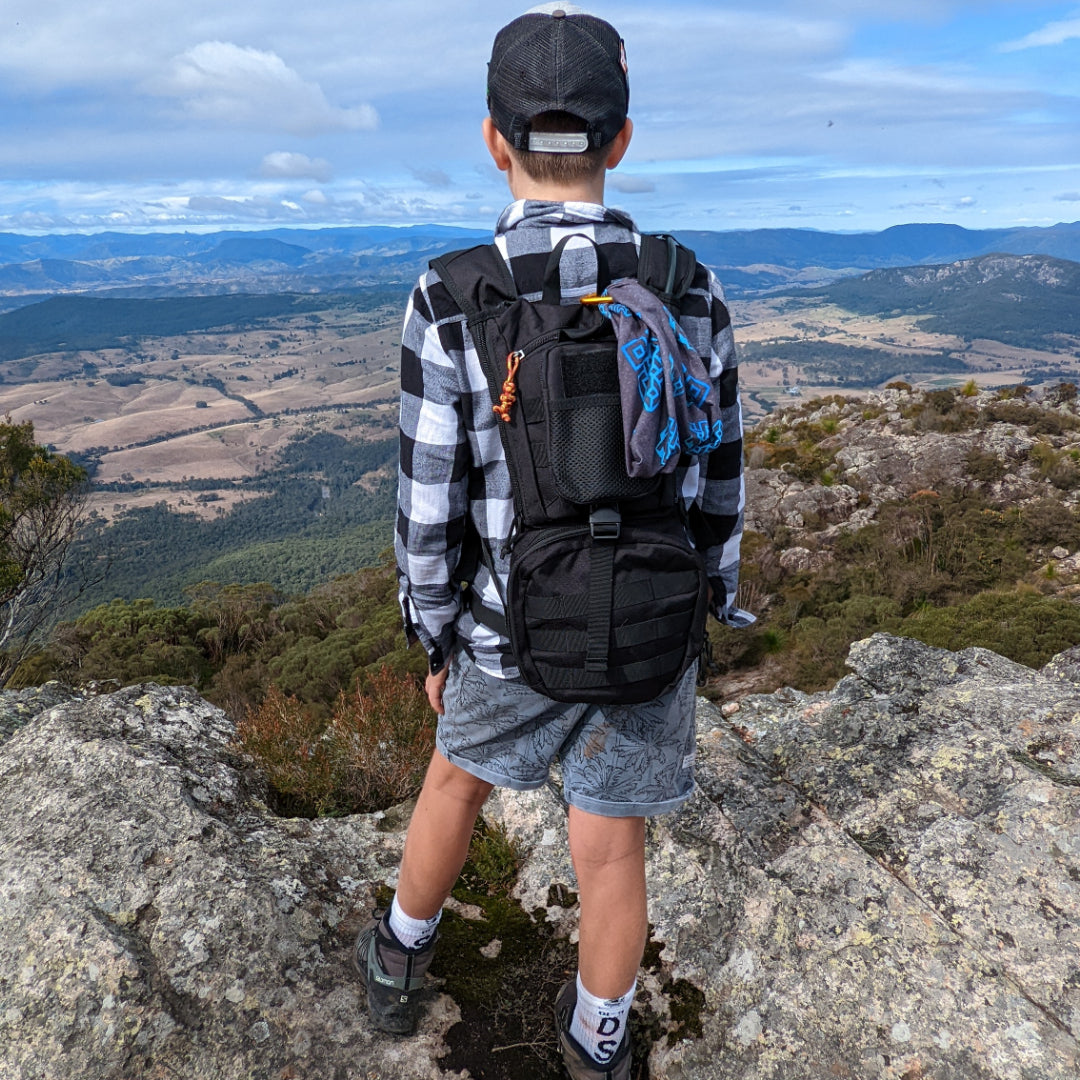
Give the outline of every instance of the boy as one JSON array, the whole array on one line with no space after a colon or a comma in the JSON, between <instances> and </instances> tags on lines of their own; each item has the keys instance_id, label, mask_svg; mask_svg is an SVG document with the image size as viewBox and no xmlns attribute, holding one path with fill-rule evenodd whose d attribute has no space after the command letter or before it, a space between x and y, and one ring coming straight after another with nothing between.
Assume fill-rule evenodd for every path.
<instances>
[{"instance_id":1,"label":"boy","mask_svg":"<svg viewBox=\"0 0 1080 1080\"><path fill-rule=\"evenodd\" d=\"M474 613L476 604L500 614L509 564L502 551L514 518L510 476L490 393L462 312L435 270L423 274L408 307L402 345L401 454L396 548L407 632L425 646L431 664L425 687L438 719L437 745L410 826L392 908L361 931L353 958L367 985L369 1011L377 1027L404 1035L416 1029L418 992L435 948L440 910L464 863L475 818L494 784L525 790L543 786L553 757L561 761L571 849L580 894L579 971L556 997L556 1014L564 1062L573 1080L629 1080L631 1059L627 1023L648 928L644 866L646 816L674 810L690 795L693 782L695 673L692 666L670 691L642 705L563 704L534 691L520 678L507 638ZM567 4L545 4L512 21L495 38L488 76L488 115L482 135L515 200L501 215L494 239L523 297L538 300L550 251L568 234L587 238L567 244L560 266L562 303L596 292L599 250L606 258L612 279L636 276L639 235L629 217L603 206L605 171L619 165L631 138L625 49L614 27ZM723 416L723 443L710 453L680 462L678 491L696 515L695 539L706 561L713 615L736 624L744 617L734 606L742 525L741 425L734 348L722 291L709 271L699 266L681 305L679 324L707 367ZM473 606L463 605L455 577L468 524L486 548L471 582Z\"/></svg>"}]
</instances>

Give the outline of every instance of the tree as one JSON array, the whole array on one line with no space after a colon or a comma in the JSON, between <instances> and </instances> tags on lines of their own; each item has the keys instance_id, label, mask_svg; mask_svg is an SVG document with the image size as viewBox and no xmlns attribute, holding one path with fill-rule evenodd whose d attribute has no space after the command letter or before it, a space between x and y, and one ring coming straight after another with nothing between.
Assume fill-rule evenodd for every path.
<instances>
[{"instance_id":1,"label":"tree","mask_svg":"<svg viewBox=\"0 0 1080 1080\"><path fill-rule=\"evenodd\" d=\"M0 687L4 686L26 654L36 634L55 613L64 592L69 552L82 524L86 493L86 471L65 458L34 442L33 423L14 424L9 417L0 424Z\"/></svg>"}]
</instances>

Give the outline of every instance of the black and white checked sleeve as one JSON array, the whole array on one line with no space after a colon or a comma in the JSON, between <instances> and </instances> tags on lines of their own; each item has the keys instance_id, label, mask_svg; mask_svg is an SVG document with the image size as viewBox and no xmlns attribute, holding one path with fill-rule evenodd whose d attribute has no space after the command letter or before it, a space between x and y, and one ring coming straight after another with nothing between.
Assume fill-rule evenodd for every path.
<instances>
[{"instance_id":1,"label":"black and white checked sleeve","mask_svg":"<svg viewBox=\"0 0 1080 1080\"><path fill-rule=\"evenodd\" d=\"M402 340L398 506L395 545L402 610L409 640L419 640L428 654L431 671L441 670L452 654L460 596L452 580L461 549L468 509L469 446L461 409L462 388L452 353L460 354L463 316L447 309L449 296L432 271L421 277L407 308Z\"/></svg>"},{"instance_id":2,"label":"black and white checked sleeve","mask_svg":"<svg viewBox=\"0 0 1080 1080\"><path fill-rule=\"evenodd\" d=\"M722 444L701 460L698 481L698 535L705 540L703 553L713 592L713 611L721 621L742 625L754 619L736 608L745 498L742 417L738 389L738 364L730 316L721 284L710 270L707 284L712 343L708 369L720 402L723 433Z\"/></svg>"}]
</instances>

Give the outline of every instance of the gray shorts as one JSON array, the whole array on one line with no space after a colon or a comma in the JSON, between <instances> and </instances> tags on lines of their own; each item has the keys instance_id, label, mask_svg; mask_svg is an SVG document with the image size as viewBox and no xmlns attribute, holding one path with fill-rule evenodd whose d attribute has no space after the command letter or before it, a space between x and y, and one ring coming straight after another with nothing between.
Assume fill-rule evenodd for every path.
<instances>
[{"instance_id":1,"label":"gray shorts","mask_svg":"<svg viewBox=\"0 0 1080 1080\"><path fill-rule=\"evenodd\" d=\"M590 813L616 817L657 815L675 809L692 794L695 747L696 666L692 666L675 689L646 704L605 706L556 702L532 690L520 679L501 679L485 673L462 650L453 658L443 696L445 712L438 720L436 747L448 760L481 780L518 790L536 789L546 784L553 759L560 758L564 798L568 803Z\"/></svg>"}]
</instances>

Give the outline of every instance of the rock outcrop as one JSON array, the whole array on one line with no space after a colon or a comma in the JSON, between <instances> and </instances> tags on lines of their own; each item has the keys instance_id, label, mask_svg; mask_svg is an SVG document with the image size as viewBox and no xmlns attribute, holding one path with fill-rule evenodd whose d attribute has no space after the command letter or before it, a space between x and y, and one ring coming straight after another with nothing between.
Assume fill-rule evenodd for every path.
<instances>
[{"instance_id":1,"label":"rock outcrop","mask_svg":"<svg viewBox=\"0 0 1080 1080\"><path fill-rule=\"evenodd\" d=\"M996 504L1014 506L1048 498L1074 507L1080 503L1080 485L1071 480L1055 485L1049 460L1056 455L1071 465L1073 452L1080 452L1080 428L1075 400L1054 401L1052 389L1023 401L1003 401L997 392L985 391L935 404L934 393L889 388L857 397L812 401L773 412L748 434L749 466L746 472L746 528L770 536L780 527L793 531L799 543L828 542L840 532L853 532L871 523L881 505L948 488L978 491ZM789 462L773 467L763 464L772 445L798 445L804 468ZM806 475L810 454L819 455L820 476ZM994 465L980 478L972 458Z\"/></svg>"},{"instance_id":2,"label":"rock outcrop","mask_svg":"<svg viewBox=\"0 0 1080 1080\"><path fill-rule=\"evenodd\" d=\"M684 810L650 825L649 857L654 945L638 1002L654 1019L651 1080L877 1080L1066 1080L1080 1066L1080 649L1064 654L1038 673L976 648L955 654L878 634L851 647L849 675L827 694L780 693L746 699L730 718L700 702L698 790ZM400 1043L372 1035L363 1022L363 995L349 966L349 945L380 883L392 883L403 839L404 812L308 822L276 819L265 807L259 780L233 752L228 719L188 690L143 687L48 708L0 747L0 1075L13 1080L132 1080L143 1077L387 1080L444 1076L436 1062L458 1011L449 996L436 994L418 1038ZM573 934L574 909L562 906L575 884L566 851L565 817L556 790L493 796L486 813L529 847L516 890L526 910L544 909L564 933Z\"/></svg>"},{"instance_id":3,"label":"rock outcrop","mask_svg":"<svg viewBox=\"0 0 1080 1080\"><path fill-rule=\"evenodd\" d=\"M230 749L233 724L191 690L145 686L51 708L9 739L0 750L0 1071L5 1080L173 1080L316 1078L411 1080L443 1076L434 1061L454 1009L446 997L418 1040L397 1044L375 1037L362 1022L364 995L349 965L349 945L373 899L372 886L395 873L404 834L379 815L309 822L273 818L260 798L260 784Z\"/></svg>"}]
</instances>

